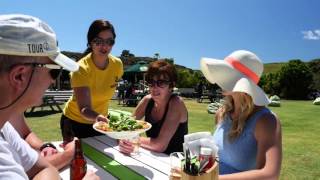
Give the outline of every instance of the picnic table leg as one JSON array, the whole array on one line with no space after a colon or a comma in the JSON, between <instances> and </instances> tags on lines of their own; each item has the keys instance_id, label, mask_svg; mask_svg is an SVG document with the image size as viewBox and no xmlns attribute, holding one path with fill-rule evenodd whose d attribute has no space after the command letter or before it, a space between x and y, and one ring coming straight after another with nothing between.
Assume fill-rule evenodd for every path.
<instances>
[{"instance_id":1,"label":"picnic table leg","mask_svg":"<svg viewBox=\"0 0 320 180\"><path fill-rule=\"evenodd\" d=\"M59 104L56 105L60 113L61 111L62 113L62 110Z\"/></svg>"},{"instance_id":2,"label":"picnic table leg","mask_svg":"<svg viewBox=\"0 0 320 180\"><path fill-rule=\"evenodd\" d=\"M55 111L55 108L54 110L53 105L50 105L51 110L54 111Z\"/></svg>"},{"instance_id":3,"label":"picnic table leg","mask_svg":"<svg viewBox=\"0 0 320 180\"><path fill-rule=\"evenodd\" d=\"M34 111L35 107L32 107L30 111L28 112L31 113Z\"/></svg>"}]
</instances>

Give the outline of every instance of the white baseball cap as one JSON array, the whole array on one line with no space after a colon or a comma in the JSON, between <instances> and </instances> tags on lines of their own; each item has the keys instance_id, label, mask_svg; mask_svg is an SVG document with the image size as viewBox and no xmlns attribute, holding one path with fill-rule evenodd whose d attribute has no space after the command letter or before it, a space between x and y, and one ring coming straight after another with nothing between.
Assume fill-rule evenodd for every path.
<instances>
[{"instance_id":1,"label":"white baseball cap","mask_svg":"<svg viewBox=\"0 0 320 180\"><path fill-rule=\"evenodd\" d=\"M248 94L252 97L254 104L260 106L268 105L270 102L267 96L263 90L257 85L259 81L263 71L263 65L260 59L253 53L249 51L243 50L237 50L232 53L223 60L207 58L202 58L200 62L200 67L202 72L206 78L210 83L217 83L223 90L235 92L244 92Z\"/></svg>"},{"instance_id":2,"label":"white baseball cap","mask_svg":"<svg viewBox=\"0 0 320 180\"><path fill-rule=\"evenodd\" d=\"M49 57L52 61L61 66L65 69L69 71L76 71L79 69L79 65L74 61L61 53L59 48L55 33L49 25L37 18L32 16L19 14L9 14L7 15L0 15L0 54L12 55L25 56L45 56Z\"/></svg>"}]
</instances>

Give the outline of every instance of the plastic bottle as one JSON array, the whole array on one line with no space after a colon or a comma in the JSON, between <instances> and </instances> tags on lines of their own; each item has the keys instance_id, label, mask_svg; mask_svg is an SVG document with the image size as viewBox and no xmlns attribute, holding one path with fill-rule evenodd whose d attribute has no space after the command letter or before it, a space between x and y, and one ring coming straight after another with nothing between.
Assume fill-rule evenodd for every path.
<instances>
[{"instance_id":1,"label":"plastic bottle","mask_svg":"<svg viewBox=\"0 0 320 180\"><path fill-rule=\"evenodd\" d=\"M80 180L85 176L87 168L87 163L83 155L82 149L81 148L81 144L80 140L75 140L75 152L73 160L71 161L70 168L70 180Z\"/></svg>"}]
</instances>

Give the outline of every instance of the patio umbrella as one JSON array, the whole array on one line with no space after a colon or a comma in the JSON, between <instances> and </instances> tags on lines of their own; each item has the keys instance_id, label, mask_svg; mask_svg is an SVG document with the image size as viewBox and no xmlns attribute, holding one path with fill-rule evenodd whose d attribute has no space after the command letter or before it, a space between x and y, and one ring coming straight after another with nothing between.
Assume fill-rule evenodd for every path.
<instances>
[{"instance_id":1,"label":"patio umbrella","mask_svg":"<svg viewBox=\"0 0 320 180\"><path fill-rule=\"evenodd\" d=\"M137 63L127 68L124 72L126 75L134 75L136 81L137 79L137 75L139 74L143 74L143 82L145 82L145 73L148 69L148 63L144 61L138 61Z\"/></svg>"},{"instance_id":2,"label":"patio umbrella","mask_svg":"<svg viewBox=\"0 0 320 180\"><path fill-rule=\"evenodd\" d=\"M147 71L148 69L148 63L147 63L144 61L140 61L135 64L131 66L125 70L125 73L143 73Z\"/></svg>"}]
</instances>

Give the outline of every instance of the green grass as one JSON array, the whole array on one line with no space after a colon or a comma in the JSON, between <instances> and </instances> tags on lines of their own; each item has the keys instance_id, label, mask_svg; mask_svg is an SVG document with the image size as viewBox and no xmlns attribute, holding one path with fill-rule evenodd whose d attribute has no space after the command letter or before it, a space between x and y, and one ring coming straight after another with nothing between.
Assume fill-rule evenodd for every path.
<instances>
[{"instance_id":1,"label":"green grass","mask_svg":"<svg viewBox=\"0 0 320 180\"><path fill-rule=\"evenodd\" d=\"M281 174L281 179L289 180L296 179L319 179L320 175L320 130L320 106L313 105L311 101L297 101L281 100L281 107L270 108L279 116L282 125L283 151L283 158ZM59 124L61 114L59 113L47 115L43 112L34 113L40 117L28 117L28 123L37 135L46 141L61 140ZM206 110L208 103L198 103L194 100L190 99L186 99L185 102L189 112L189 132L208 131L212 132L214 129L214 122L212 114L208 114ZM126 110L131 112L135 109L131 107L124 107L121 105L117 105L117 101L112 101L110 108Z\"/></svg>"}]
</instances>

